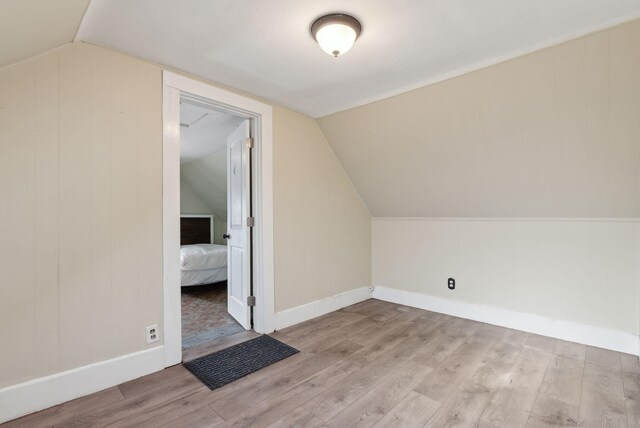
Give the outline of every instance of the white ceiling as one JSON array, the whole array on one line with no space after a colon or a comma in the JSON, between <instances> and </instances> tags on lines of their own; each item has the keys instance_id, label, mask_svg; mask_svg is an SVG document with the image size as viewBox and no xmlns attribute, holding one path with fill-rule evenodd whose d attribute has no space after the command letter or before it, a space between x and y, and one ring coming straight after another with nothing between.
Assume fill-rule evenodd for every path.
<instances>
[{"instance_id":1,"label":"white ceiling","mask_svg":"<svg viewBox=\"0 0 640 428\"><path fill-rule=\"evenodd\" d=\"M79 39L119 49L271 100L315 117L321 116L390 96L537 49L620 22L640 16L640 0L392 0L271 0L267 1L243 0L92 0L78 34ZM320 15L337 11L351 13L362 21L363 32L353 49L337 60L321 51L309 34L310 23Z\"/></svg>"},{"instance_id":2,"label":"white ceiling","mask_svg":"<svg viewBox=\"0 0 640 428\"><path fill-rule=\"evenodd\" d=\"M0 63L0 67L20 61L45 52L69 42L73 41L89 0L0 0Z\"/></svg>"},{"instance_id":3,"label":"white ceiling","mask_svg":"<svg viewBox=\"0 0 640 428\"><path fill-rule=\"evenodd\" d=\"M227 138L238 126L244 119L225 113L214 110L182 100L181 104L180 113L181 128L180 126L180 155L182 164L220 152L226 149Z\"/></svg>"}]
</instances>

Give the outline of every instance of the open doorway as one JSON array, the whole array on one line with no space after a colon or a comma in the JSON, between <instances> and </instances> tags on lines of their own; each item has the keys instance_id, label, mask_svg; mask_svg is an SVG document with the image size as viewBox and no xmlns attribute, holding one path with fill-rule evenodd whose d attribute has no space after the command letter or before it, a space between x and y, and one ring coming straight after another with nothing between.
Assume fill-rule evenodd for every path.
<instances>
[{"instance_id":1,"label":"open doorway","mask_svg":"<svg viewBox=\"0 0 640 428\"><path fill-rule=\"evenodd\" d=\"M235 300L242 300L242 293L237 291L242 288L243 276L236 271L243 269L244 258L250 259L251 246L250 235L242 236L242 226L231 234L229 230L250 213L250 206L244 206L244 200L249 200L251 182L243 183L242 173L249 165L242 165L242 158L248 156L244 146L249 131L248 119L187 99L180 99L180 256L182 327L182 347L184 355L191 349L207 345L227 336L231 336L251 328L250 312L247 318ZM233 151L237 140L241 145L240 150ZM235 221L228 222L230 217L235 217ZM242 251L239 255L236 247L240 247Z\"/></svg>"},{"instance_id":2,"label":"open doorway","mask_svg":"<svg viewBox=\"0 0 640 428\"><path fill-rule=\"evenodd\" d=\"M197 219L203 215L211 237L197 239L215 244L225 232L223 215L187 213L187 208L181 209L181 138L186 127L179 124L190 125L202 115L181 120L181 105L206 109L212 117L221 114L234 116L240 123L226 140L227 174L227 187L237 186L241 192L227 191L227 297L227 311L245 330L244 334L269 333L275 329L273 263L272 108L264 103L167 71L163 71L163 237L164 365L168 367L183 361L182 345L183 339L182 321L181 240L181 223L183 218ZM222 279L211 277L208 283L221 285ZM229 179L233 171L237 172L234 179Z\"/></svg>"}]
</instances>

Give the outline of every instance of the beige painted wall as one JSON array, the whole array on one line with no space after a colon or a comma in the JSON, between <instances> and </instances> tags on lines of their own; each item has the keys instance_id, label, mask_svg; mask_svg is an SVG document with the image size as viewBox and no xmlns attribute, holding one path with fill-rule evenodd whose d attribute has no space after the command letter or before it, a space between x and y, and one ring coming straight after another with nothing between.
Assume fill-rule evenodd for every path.
<instances>
[{"instance_id":1,"label":"beige painted wall","mask_svg":"<svg viewBox=\"0 0 640 428\"><path fill-rule=\"evenodd\" d=\"M640 20L623 25L430 86L319 119L320 126L374 217L640 217L639 169L640 147Z\"/></svg>"},{"instance_id":2,"label":"beige painted wall","mask_svg":"<svg viewBox=\"0 0 640 428\"><path fill-rule=\"evenodd\" d=\"M373 219L373 283L377 285L472 303L496 307L637 334L640 311L638 296L640 245L639 237L640 221L560 220L504 220L480 219L476 220L444 219ZM449 276L456 278L456 289L451 291L446 287Z\"/></svg>"},{"instance_id":3,"label":"beige painted wall","mask_svg":"<svg viewBox=\"0 0 640 428\"><path fill-rule=\"evenodd\" d=\"M319 124L374 216L373 227L373 284L382 286L638 333L640 284L637 222L610 221L606 218L640 218L640 20L629 23L421 89L320 119ZM457 289L452 292L445 287L448 276L457 278ZM537 218L524 222L515 218ZM469 217L474 221L455 221Z\"/></svg>"},{"instance_id":4,"label":"beige painted wall","mask_svg":"<svg viewBox=\"0 0 640 428\"><path fill-rule=\"evenodd\" d=\"M275 107L274 112L274 240L276 297L276 312L356 288L371 285L371 216L327 142L315 120L283 108Z\"/></svg>"},{"instance_id":5,"label":"beige painted wall","mask_svg":"<svg viewBox=\"0 0 640 428\"><path fill-rule=\"evenodd\" d=\"M80 44L67 46L31 60L0 69L0 211L0 344L0 387L147 348L144 326L162 322L162 139L161 116L162 93L160 68L101 48Z\"/></svg>"},{"instance_id":6,"label":"beige painted wall","mask_svg":"<svg viewBox=\"0 0 640 428\"><path fill-rule=\"evenodd\" d=\"M145 349L145 326L162 323L162 68L104 48L83 44L71 44L42 56L0 69L0 201L0 341L0 387ZM278 311L370 284L370 216L314 120L281 108L275 108L274 129L276 293Z\"/></svg>"},{"instance_id":7,"label":"beige painted wall","mask_svg":"<svg viewBox=\"0 0 640 428\"><path fill-rule=\"evenodd\" d=\"M371 215L359 196L315 121L306 116L281 107L274 107L274 217L276 312L371 284ZM193 194L201 196L201 204L211 207L210 212L219 213L226 207L226 152L216 154L181 165L181 180L191 185ZM223 230L218 228L216 234L216 240ZM210 197L205 202L204 195L208 192Z\"/></svg>"}]
</instances>

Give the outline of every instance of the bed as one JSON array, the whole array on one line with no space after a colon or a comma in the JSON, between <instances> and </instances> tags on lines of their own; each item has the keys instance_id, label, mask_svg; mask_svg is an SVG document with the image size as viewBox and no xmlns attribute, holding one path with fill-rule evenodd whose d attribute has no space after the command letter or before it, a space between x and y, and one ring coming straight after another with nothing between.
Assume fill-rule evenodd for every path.
<instances>
[{"instance_id":1,"label":"bed","mask_svg":"<svg viewBox=\"0 0 640 428\"><path fill-rule=\"evenodd\" d=\"M213 216L181 216L181 242L180 257L181 283L182 287L208 284L227 280L227 246L213 244Z\"/></svg>"}]
</instances>

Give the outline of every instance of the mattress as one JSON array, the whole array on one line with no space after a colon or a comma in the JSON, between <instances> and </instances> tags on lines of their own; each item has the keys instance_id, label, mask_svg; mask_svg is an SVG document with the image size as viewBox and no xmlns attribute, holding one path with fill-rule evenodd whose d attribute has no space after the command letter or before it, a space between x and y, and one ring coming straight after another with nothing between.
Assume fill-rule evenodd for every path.
<instances>
[{"instance_id":1,"label":"mattress","mask_svg":"<svg viewBox=\"0 0 640 428\"><path fill-rule=\"evenodd\" d=\"M227 278L227 266L219 268L199 270L181 271L181 287L200 285L213 283L226 280Z\"/></svg>"},{"instance_id":2,"label":"mattress","mask_svg":"<svg viewBox=\"0 0 640 428\"><path fill-rule=\"evenodd\" d=\"M209 244L195 244L193 245L182 245L180 251L180 265L181 271L192 271L222 268L227 266L227 247L223 245Z\"/></svg>"}]
</instances>

